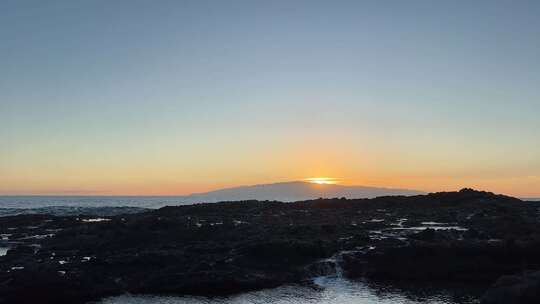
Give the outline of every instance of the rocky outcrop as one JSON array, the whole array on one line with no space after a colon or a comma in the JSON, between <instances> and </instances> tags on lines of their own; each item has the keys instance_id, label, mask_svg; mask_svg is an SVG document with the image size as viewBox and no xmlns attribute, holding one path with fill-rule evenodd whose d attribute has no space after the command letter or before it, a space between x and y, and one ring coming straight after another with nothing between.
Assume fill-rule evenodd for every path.
<instances>
[{"instance_id":1,"label":"rocky outcrop","mask_svg":"<svg viewBox=\"0 0 540 304\"><path fill-rule=\"evenodd\" d=\"M482 298L481 303L484 304L535 304L540 302L540 271L536 271L519 275L504 276L497 280L495 284L490 288Z\"/></svg>"},{"instance_id":2,"label":"rocky outcrop","mask_svg":"<svg viewBox=\"0 0 540 304\"><path fill-rule=\"evenodd\" d=\"M1 245L11 247L6 256L0 257L0 303L81 303L107 296L125 293L154 293L219 295L277 286L288 283L301 283L314 276L331 274L337 271L351 278L367 278L374 281L394 281L493 282L502 275L514 274L526 269L540 269L540 234L537 205L512 198L466 189L459 192L438 193L411 197L384 197L368 200L325 199L291 203L249 201L173 207L139 213L96 217L88 216L20 215L0 218Z\"/></svg>"}]
</instances>

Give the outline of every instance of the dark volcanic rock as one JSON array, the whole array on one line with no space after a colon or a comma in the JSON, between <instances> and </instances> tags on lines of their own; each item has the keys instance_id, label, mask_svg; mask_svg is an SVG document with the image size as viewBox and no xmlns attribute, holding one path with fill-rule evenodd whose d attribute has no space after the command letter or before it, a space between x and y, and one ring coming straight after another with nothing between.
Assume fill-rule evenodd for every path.
<instances>
[{"instance_id":1,"label":"dark volcanic rock","mask_svg":"<svg viewBox=\"0 0 540 304\"><path fill-rule=\"evenodd\" d=\"M19 258L25 256L32 256L35 252L34 248L30 246L24 245L20 245L15 247L8 250L6 254L6 258Z\"/></svg>"},{"instance_id":2,"label":"dark volcanic rock","mask_svg":"<svg viewBox=\"0 0 540 304\"><path fill-rule=\"evenodd\" d=\"M338 267L350 278L366 277L374 281L424 280L450 282L494 282L499 276L517 273L525 269L540 269L540 233L537 204L508 197L466 189L459 192L449 192L410 197L383 197L367 200L325 199L292 203L248 201L172 207L135 214L124 214L94 218L87 216L20 215L0 218L0 232L6 245L12 248L5 257L0 257L0 303L80 303L122 293L156 293L218 295L278 286L287 283L301 283L312 276L335 272Z\"/></svg>"},{"instance_id":3,"label":"dark volcanic rock","mask_svg":"<svg viewBox=\"0 0 540 304\"><path fill-rule=\"evenodd\" d=\"M363 276L378 280L400 280L453 281L457 282L470 281L490 281L504 274L509 274L519 272L525 267L540 268L540 248L539 243L529 244L513 247L506 244L493 244L485 242L458 241L442 242L418 242L414 241L407 246L389 248L360 256L355 260L349 258L345 268L354 276Z\"/></svg>"},{"instance_id":4,"label":"dark volcanic rock","mask_svg":"<svg viewBox=\"0 0 540 304\"><path fill-rule=\"evenodd\" d=\"M504 276L497 280L497 281L486 293L482 298L481 303L484 304L535 304L540 302L540 271L537 272L527 273L523 275L518 275Z\"/></svg>"}]
</instances>

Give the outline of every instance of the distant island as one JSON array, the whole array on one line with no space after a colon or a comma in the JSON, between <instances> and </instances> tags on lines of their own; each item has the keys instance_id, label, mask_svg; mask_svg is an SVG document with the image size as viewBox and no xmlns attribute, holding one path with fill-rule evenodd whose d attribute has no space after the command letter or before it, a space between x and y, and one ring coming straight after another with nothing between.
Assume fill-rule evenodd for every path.
<instances>
[{"instance_id":1,"label":"distant island","mask_svg":"<svg viewBox=\"0 0 540 304\"><path fill-rule=\"evenodd\" d=\"M245 186L222 189L209 192L188 195L181 198L183 202L211 202L228 201L251 200L258 200L262 201L266 200L288 202L314 199L321 198L339 198L343 197L351 199L366 198L373 198L383 196L390 196L401 195L405 196L425 194L425 192L415 190L362 186L353 186L334 184L320 184L304 181L295 181L291 182L286 182Z\"/></svg>"}]
</instances>

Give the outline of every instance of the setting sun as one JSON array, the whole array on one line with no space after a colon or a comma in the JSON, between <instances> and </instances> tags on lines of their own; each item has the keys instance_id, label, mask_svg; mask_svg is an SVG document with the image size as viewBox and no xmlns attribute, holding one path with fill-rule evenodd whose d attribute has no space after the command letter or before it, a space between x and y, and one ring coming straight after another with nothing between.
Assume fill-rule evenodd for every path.
<instances>
[{"instance_id":1,"label":"setting sun","mask_svg":"<svg viewBox=\"0 0 540 304\"><path fill-rule=\"evenodd\" d=\"M313 178L307 178L304 180L311 183L320 184L337 184L338 182L338 180L334 178L320 177L317 177Z\"/></svg>"}]
</instances>

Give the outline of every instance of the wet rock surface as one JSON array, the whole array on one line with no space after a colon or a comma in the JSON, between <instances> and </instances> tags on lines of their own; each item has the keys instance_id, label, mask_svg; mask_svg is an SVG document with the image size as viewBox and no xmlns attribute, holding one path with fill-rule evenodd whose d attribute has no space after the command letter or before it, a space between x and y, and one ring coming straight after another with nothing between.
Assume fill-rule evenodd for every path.
<instances>
[{"instance_id":1,"label":"wet rock surface","mask_svg":"<svg viewBox=\"0 0 540 304\"><path fill-rule=\"evenodd\" d=\"M41 214L0 217L0 247L10 247L6 255L0 257L0 303L82 303L108 296L126 293L146 293L220 295L308 281L311 277L339 271L349 278L367 279L373 282L468 282L490 285L502 276L540 269L540 205L490 193L465 189L458 192L437 193L410 197L383 197L367 200L325 199L292 203L245 201L170 207L140 213L109 216L57 216ZM494 284L484 298L485 303L494 303L488 295L501 288L510 288L511 283ZM534 289L538 286L531 283L527 287Z\"/></svg>"}]
</instances>

